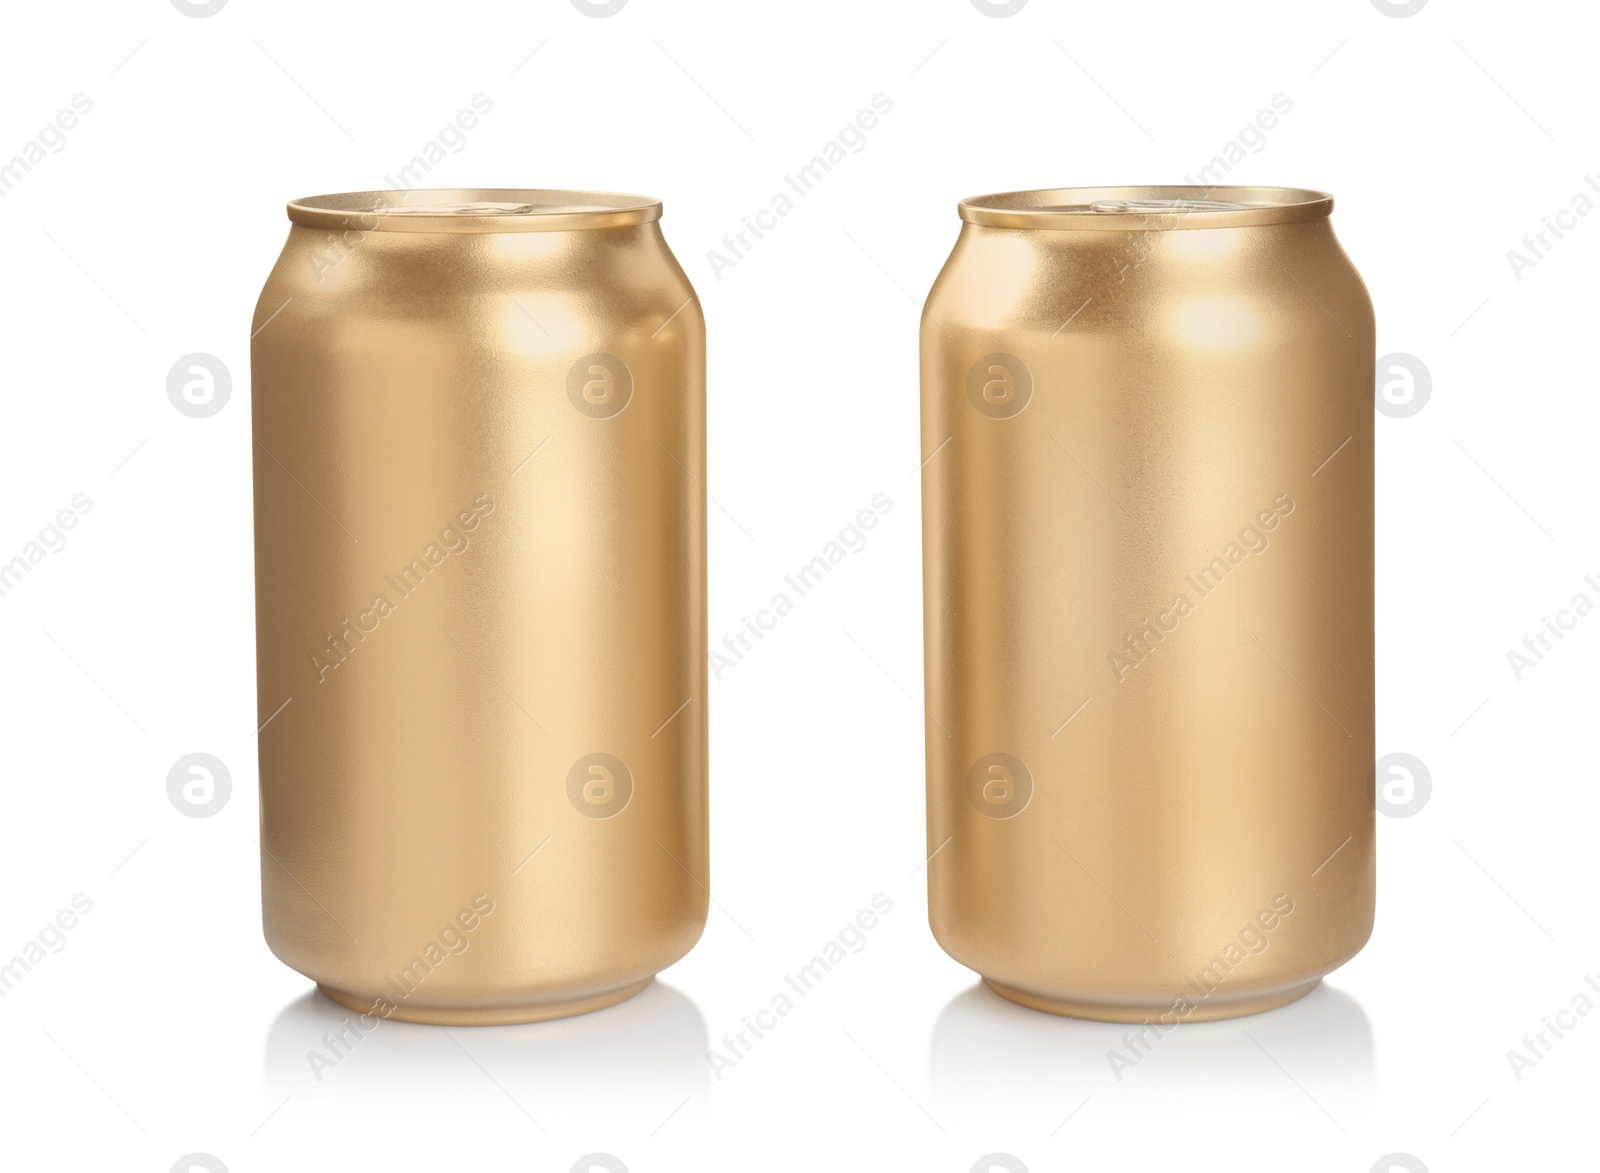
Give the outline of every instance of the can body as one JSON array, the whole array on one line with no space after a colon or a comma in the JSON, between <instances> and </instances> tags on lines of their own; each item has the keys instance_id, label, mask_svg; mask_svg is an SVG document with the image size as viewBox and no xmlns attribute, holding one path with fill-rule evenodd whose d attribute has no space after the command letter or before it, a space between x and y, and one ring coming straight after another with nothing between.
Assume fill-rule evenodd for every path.
<instances>
[{"instance_id":1,"label":"can body","mask_svg":"<svg viewBox=\"0 0 1600 1173\"><path fill-rule=\"evenodd\" d=\"M1252 1013L1294 1000L1363 946L1371 930L1374 900L1373 703L1373 317L1364 286L1333 236L1322 194L1284 189L1120 188L1018 193L963 202L961 237L926 302L921 338L930 926L944 949L1012 1001L1066 1015L1164 1025Z\"/></svg>"},{"instance_id":2,"label":"can body","mask_svg":"<svg viewBox=\"0 0 1600 1173\"><path fill-rule=\"evenodd\" d=\"M703 320L697 299L659 231L660 203L642 198L537 191L408 192L322 197L290 204L291 236L261 295L252 330L259 739L264 930L273 952L340 1003L374 1016L454 1024L528 1021L591 1010L634 994L698 940L708 902Z\"/></svg>"}]
</instances>

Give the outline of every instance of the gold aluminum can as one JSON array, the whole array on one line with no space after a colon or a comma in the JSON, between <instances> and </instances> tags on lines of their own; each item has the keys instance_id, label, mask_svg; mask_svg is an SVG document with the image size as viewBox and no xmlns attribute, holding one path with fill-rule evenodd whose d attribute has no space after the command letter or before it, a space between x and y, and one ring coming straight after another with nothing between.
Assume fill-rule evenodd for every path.
<instances>
[{"instance_id":1,"label":"gold aluminum can","mask_svg":"<svg viewBox=\"0 0 1600 1173\"><path fill-rule=\"evenodd\" d=\"M1178 1023L1252 1014L1299 998L1366 943L1374 914L1373 314L1364 286L1333 234L1326 193L1276 188L1125 187L1018 192L963 201L961 234L925 305L921 334L930 927L943 948L1006 998L1046 1012L1148 1025L1144 1046Z\"/></svg>"},{"instance_id":2,"label":"gold aluminum can","mask_svg":"<svg viewBox=\"0 0 1600 1173\"><path fill-rule=\"evenodd\" d=\"M291 202L289 239L255 310L252 350L263 926L273 953L363 1018L471 1024L530 1021L584 1012L626 999L690 949L704 928L708 897L704 324L698 300L662 236L656 199L533 189L353 193Z\"/></svg>"}]
</instances>

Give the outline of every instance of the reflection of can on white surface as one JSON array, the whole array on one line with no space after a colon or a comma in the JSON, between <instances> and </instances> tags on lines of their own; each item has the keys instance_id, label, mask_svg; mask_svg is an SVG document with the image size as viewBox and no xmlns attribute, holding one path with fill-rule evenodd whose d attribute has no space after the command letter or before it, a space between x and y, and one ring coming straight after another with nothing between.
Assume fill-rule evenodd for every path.
<instances>
[{"instance_id":1,"label":"reflection of can on white surface","mask_svg":"<svg viewBox=\"0 0 1600 1173\"><path fill-rule=\"evenodd\" d=\"M1364 287L1331 232L1329 196L1292 189L1121 188L1007 193L963 202L961 235L925 306L922 337L924 501L930 919L941 945L1009 999L1057 1013L1126 1021L1194 1021L1262 1011L1301 996L1366 942L1373 913L1373 317Z\"/></svg>"},{"instance_id":2,"label":"reflection of can on white surface","mask_svg":"<svg viewBox=\"0 0 1600 1173\"><path fill-rule=\"evenodd\" d=\"M382 1017L461 1023L518 1022L576 1013L625 999L693 946L707 908L704 329L698 301L659 231L660 203L632 196L536 191L415 191L322 197L290 204L291 236L264 290L252 329L263 889L266 936L275 953L345 1006Z\"/></svg>"}]
</instances>

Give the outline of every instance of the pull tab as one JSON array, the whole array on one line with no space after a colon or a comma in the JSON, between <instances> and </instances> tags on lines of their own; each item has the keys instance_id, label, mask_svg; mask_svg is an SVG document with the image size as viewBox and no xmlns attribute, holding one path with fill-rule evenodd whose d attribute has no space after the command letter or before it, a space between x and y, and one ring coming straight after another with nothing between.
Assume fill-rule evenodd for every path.
<instances>
[{"instance_id":1,"label":"pull tab","mask_svg":"<svg viewBox=\"0 0 1600 1173\"><path fill-rule=\"evenodd\" d=\"M457 215L462 216L485 215L521 215L535 212L535 204L486 201L475 202L418 204L401 205L387 210L390 215Z\"/></svg>"},{"instance_id":2,"label":"pull tab","mask_svg":"<svg viewBox=\"0 0 1600 1173\"><path fill-rule=\"evenodd\" d=\"M1098 200L1088 203L1089 210L1096 213L1127 214L1163 214L1197 212L1246 210L1253 205L1235 202L1177 198L1169 199L1125 200L1115 199Z\"/></svg>"}]
</instances>

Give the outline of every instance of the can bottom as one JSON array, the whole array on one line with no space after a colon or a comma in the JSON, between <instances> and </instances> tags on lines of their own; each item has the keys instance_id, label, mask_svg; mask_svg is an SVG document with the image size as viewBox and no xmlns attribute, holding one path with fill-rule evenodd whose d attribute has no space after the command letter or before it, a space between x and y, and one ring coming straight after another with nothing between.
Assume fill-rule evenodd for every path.
<instances>
[{"instance_id":1,"label":"can bottom","mask_svg":"<svg viewBox=\"0 0 1600 1173\"><path fill-rule=\"evenodd\" d=\"M371 1012L376 1002L387 1002L394 1008L385 1017L391 1020L423 1024L481 1026L521 1024L575 1016L616 1005L642 992L654 979L653 975L639 982L588 996L568 1000L486 1005L478 1006L463 1004L423 1004L407 1001L395 1004L390 999L341 990L319 983L317 987L322 994L343 1007L365 1013Z\"/></svg>"},{"instance_id":2,"label":"can bottom","mask_svg":"<svg viewBox=\"0 0 1600 1173\"><path fill-rule=\"evenodd\" d=\"M984 977L983 981L991 990L1010 1001L1029 1008L1062 1016L1096 1021L1122 1023L1141 1023L1171 1017L1180 996L1176 995L1163 1001L1118 1003L1082 1001L1052 997L1012 986ZM1317 987L1323 979L1319 976L1305 983L1256 994L1225 998L1214 994L1204 999L1190 1001L1191 1011L1181 1016L1181 1022L1205 1022L1246 1016L1278 1008L1304 997Z\"/></svg>"}]
</instances>

